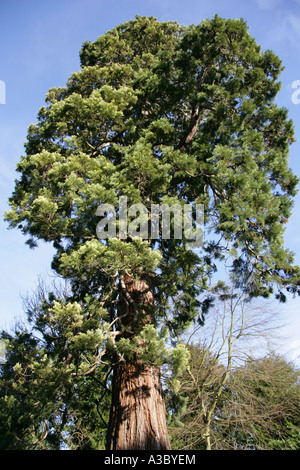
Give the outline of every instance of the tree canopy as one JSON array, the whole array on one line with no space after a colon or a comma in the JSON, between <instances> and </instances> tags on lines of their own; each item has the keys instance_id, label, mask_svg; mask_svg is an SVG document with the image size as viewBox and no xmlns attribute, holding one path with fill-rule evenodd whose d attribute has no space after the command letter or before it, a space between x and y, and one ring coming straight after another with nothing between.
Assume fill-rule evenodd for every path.
<instances>
[{"instance_id":1,"label":"tree canopy","mask_svg":"<svg viewBox=\"0 0 300 470\"><path fill-rule=\"evenodd\" d=\"M292 263L292 254L283 247L284 224L289 217L298 179L288 167L289 144L294 138L293 124L287 117L287 109L277 107L274 100L280 88L278 80L282 65L278 57L270 51L263 52L247 31L247 24L242 20L224 20L217 16L196 26L183 27L173 22L159 22L154 18L139 17L115 28L97 39L94 43L85 42L80 52L82 68L78 73L73 73L65 87L49 89L44 106L39 110L37 123L29 126L26 153L16 168L21 175L10 200L11 208L6 217L12 227L16 226L30 236L28 243L33 247L39 238L53 243L58 252L52 266L61 274L76 278L79 290L91 291L92 285L103 291L103 285L111 282L115 273L126 269L135 274L143 272L153 273L159 265L161 275L157 276L156 305L161 305L166 298L181 292L181 301L189 305L187 316L192 315L197 306L196 297L214 268L214 259L230 257L233 276L237 285L245 285L254 295L267 294L275 285L295 291L299 273ZM143 203L149 210L151 203L203 203L205 208L205 230L210 229L218 238L208 238L199 257L185 251L185 240L109 240L106 247L96 237L97 207L100 203L117 204L119 195L128 196L128 204Z\"/></svg>"}]
</instances>

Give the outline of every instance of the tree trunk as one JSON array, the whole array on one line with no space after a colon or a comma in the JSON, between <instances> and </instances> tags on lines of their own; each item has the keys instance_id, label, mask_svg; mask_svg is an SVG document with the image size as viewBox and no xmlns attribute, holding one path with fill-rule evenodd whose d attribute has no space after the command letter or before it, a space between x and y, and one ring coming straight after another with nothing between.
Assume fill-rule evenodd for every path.
<instances>
[{"instance_id":1,"label":"tree trunk","mask_svg":"<svg viewBox=\"0 0 300 470\"><path fill-rule=\"evenodd\" d=\"M138 363L130 364L121 362L115 367L114 371L112 391L112 402L107 442L107 450L169 450L170 446L166 424L166 418L165 407L162 390L160 372L159 368Z\"/></svg>"},{"instance_id":2,"label":"tree trunk","mask_svg":"<svg viewBox=\"0 0 300 470\"><path fill-rule=\"evenodd\" d=\"M131 362L121 361L114 365L112 385L112 400L107 439L107 450L166 450L170 449L166 420L166 413L161 380L160 368L153 365L146 364L139 359L137 350L135 357ZM151 314L149 308L153 305L154 299L153 292L149 278L136 280L127 275L121 279L122 301L119 308L120 323L124 330L123 337L131 338L138 334L145 325L151 321Z\"/></svg>"}]
</instances>

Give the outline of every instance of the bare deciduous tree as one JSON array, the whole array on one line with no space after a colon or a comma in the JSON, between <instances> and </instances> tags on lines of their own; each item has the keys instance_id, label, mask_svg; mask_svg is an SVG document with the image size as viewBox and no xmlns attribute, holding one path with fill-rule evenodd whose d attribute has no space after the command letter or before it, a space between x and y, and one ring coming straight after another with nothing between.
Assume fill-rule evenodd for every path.
<instances>
[{"instance_id":1,"label":"bare deciduous tree","mask_svg":"<svg viewBox=\"0 0 300 470\"><path fill-rule=\"evenodd\" d=\"M218 407L227 392L227 385L232 372L238 368L249 358L255 354L265 354L266 350L275 334L277 328L276 317L269 304L261 301L247 302L243 293L229 295L223 301L219 301L207 321L207 325L195 329L187 340L191 352L192 360L189 368L184 374L180 390L182 395L188 397L188 406L181 417L185 423L184 429L177 430L174 434L186 448L195 448L195 446L202 446L207 450L212 449L212 437L215 421L221 419ZM198 342L194 342L196 336ZM216 441L213 446L217 446Z\"/></svg>"}]
</instances>

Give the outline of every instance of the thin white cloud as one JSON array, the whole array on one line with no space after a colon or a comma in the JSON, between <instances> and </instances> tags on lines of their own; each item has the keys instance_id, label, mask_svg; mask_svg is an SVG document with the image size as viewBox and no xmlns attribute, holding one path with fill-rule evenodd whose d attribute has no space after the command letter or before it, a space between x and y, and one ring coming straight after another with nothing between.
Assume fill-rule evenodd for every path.
<instances>
[{"instance_id":1,"label":"thin white cloud","mask_svg":"<svg viewBox=\"0 0 300 470\"><path fill-rule=\"evenodd\" d=\"M300 39L300 13L298 17L294 14L290 13L286 15L286 28L288 32L289 30L289 35L292 42L294 40L298 42Z\"/></svg>"},{"instance_id":2,"label":"thin white cloud","mask_svg":"<svg viewBox=\"0 0 300 470\"><path fill-rule=\"evenodd\" d=\"M288 6L291 7L295 6L300 5L300 0L255 0L256 3L260 9L264 10L268 10L276 8L278 5L282 5L284 7Z\"/></svg>"},{"instance_id":3,"label":"thin white cloud","mask_svg":"<svg viewBox=\"0 0 300 470\"><path fill-rule=\"evenodd\" d=\"M271 9L275 8L279 3L282 3L282 0L256 0L256 2L259 8L264 10Z\"/></svg>"},{"instance_id":4,"label":"thin white cloud","mask_svg":"<svg viewBox=\"0 0 300 470\"><path fill-rule=\"evenodd\" d=\"M300 10L298 6L295 8L287 8L283 2L282 6L280 0L279 6L273 14L273 22L272 27L269 31L266 36L269 40L270 46L272 48L276 45L280 48L285 47L286 53L289 54L293 54L295 58L299 57L300 45ZM300 7L300 0L294 0L293 4L297 3ZM268 1L266 0L256 0L259 1ZM267 0L272 1L274 0Z\"/></svg>"}]
</instances>

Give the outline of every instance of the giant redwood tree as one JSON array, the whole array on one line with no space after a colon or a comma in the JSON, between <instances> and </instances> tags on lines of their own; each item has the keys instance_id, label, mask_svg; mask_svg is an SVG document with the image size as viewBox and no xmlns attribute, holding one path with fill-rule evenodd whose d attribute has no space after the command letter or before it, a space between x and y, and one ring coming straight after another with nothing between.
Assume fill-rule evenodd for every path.
<instances>
[{"instance_id":1,"label":"giant redwood tree","mask_svg":"<svg viewBox=\"0 0 300 470\"><path fill-rule=\"evenodd\" d=\"M252 296L267 296L273 293L282 301L286 291L298 292L299 270L293 264L293 254L283 246L284 225L289 218L298 180L288 166L289 145L294 139L293 126L287 115L287 110L276 105L274 100L280 88L281 61L273 52L262 50L248 33L244 20L221 19L217 16L196 26L183 27L174 22L160 22L152 17L138 17L109 31L94 42L85 42L80 52L81 70L72 74L65 87L49 89L44 106L39 110L36 123L29 126L26 153L16 167L19 175L6 217L12 227L19 227L28 237L27 243L33 248L40 239L52 243L56 251L51 267L71 282L72 296L66 305L54 305L66 315L74 310L74 336L80 329L78 318L97 318L84 333L86 341L96 336L93 370L105 360L112 368L112 399L106 449L168 449L169 445L160 372L162 364L167 360L176 373L188 357L182 344L175 347L176 339L194 320L201 322L210 303L210 280L219 265L226 262L231 284ZM151 217L147 237L131 236L121 231L119 200L127 196L127 207L141 203L149 215L152 205L176 206L203 204L205 236L203 244L195 250L187 246L187 237L164 237L161 228L155 238L151 237ZM96 231L100 220L98 206L108 203L115 208L116 231L114 236L100 239ZM167 339L171 340L171 351L166 348ZM74 338L68 339L71 352Z\"/></svg>"}]
</instances>

